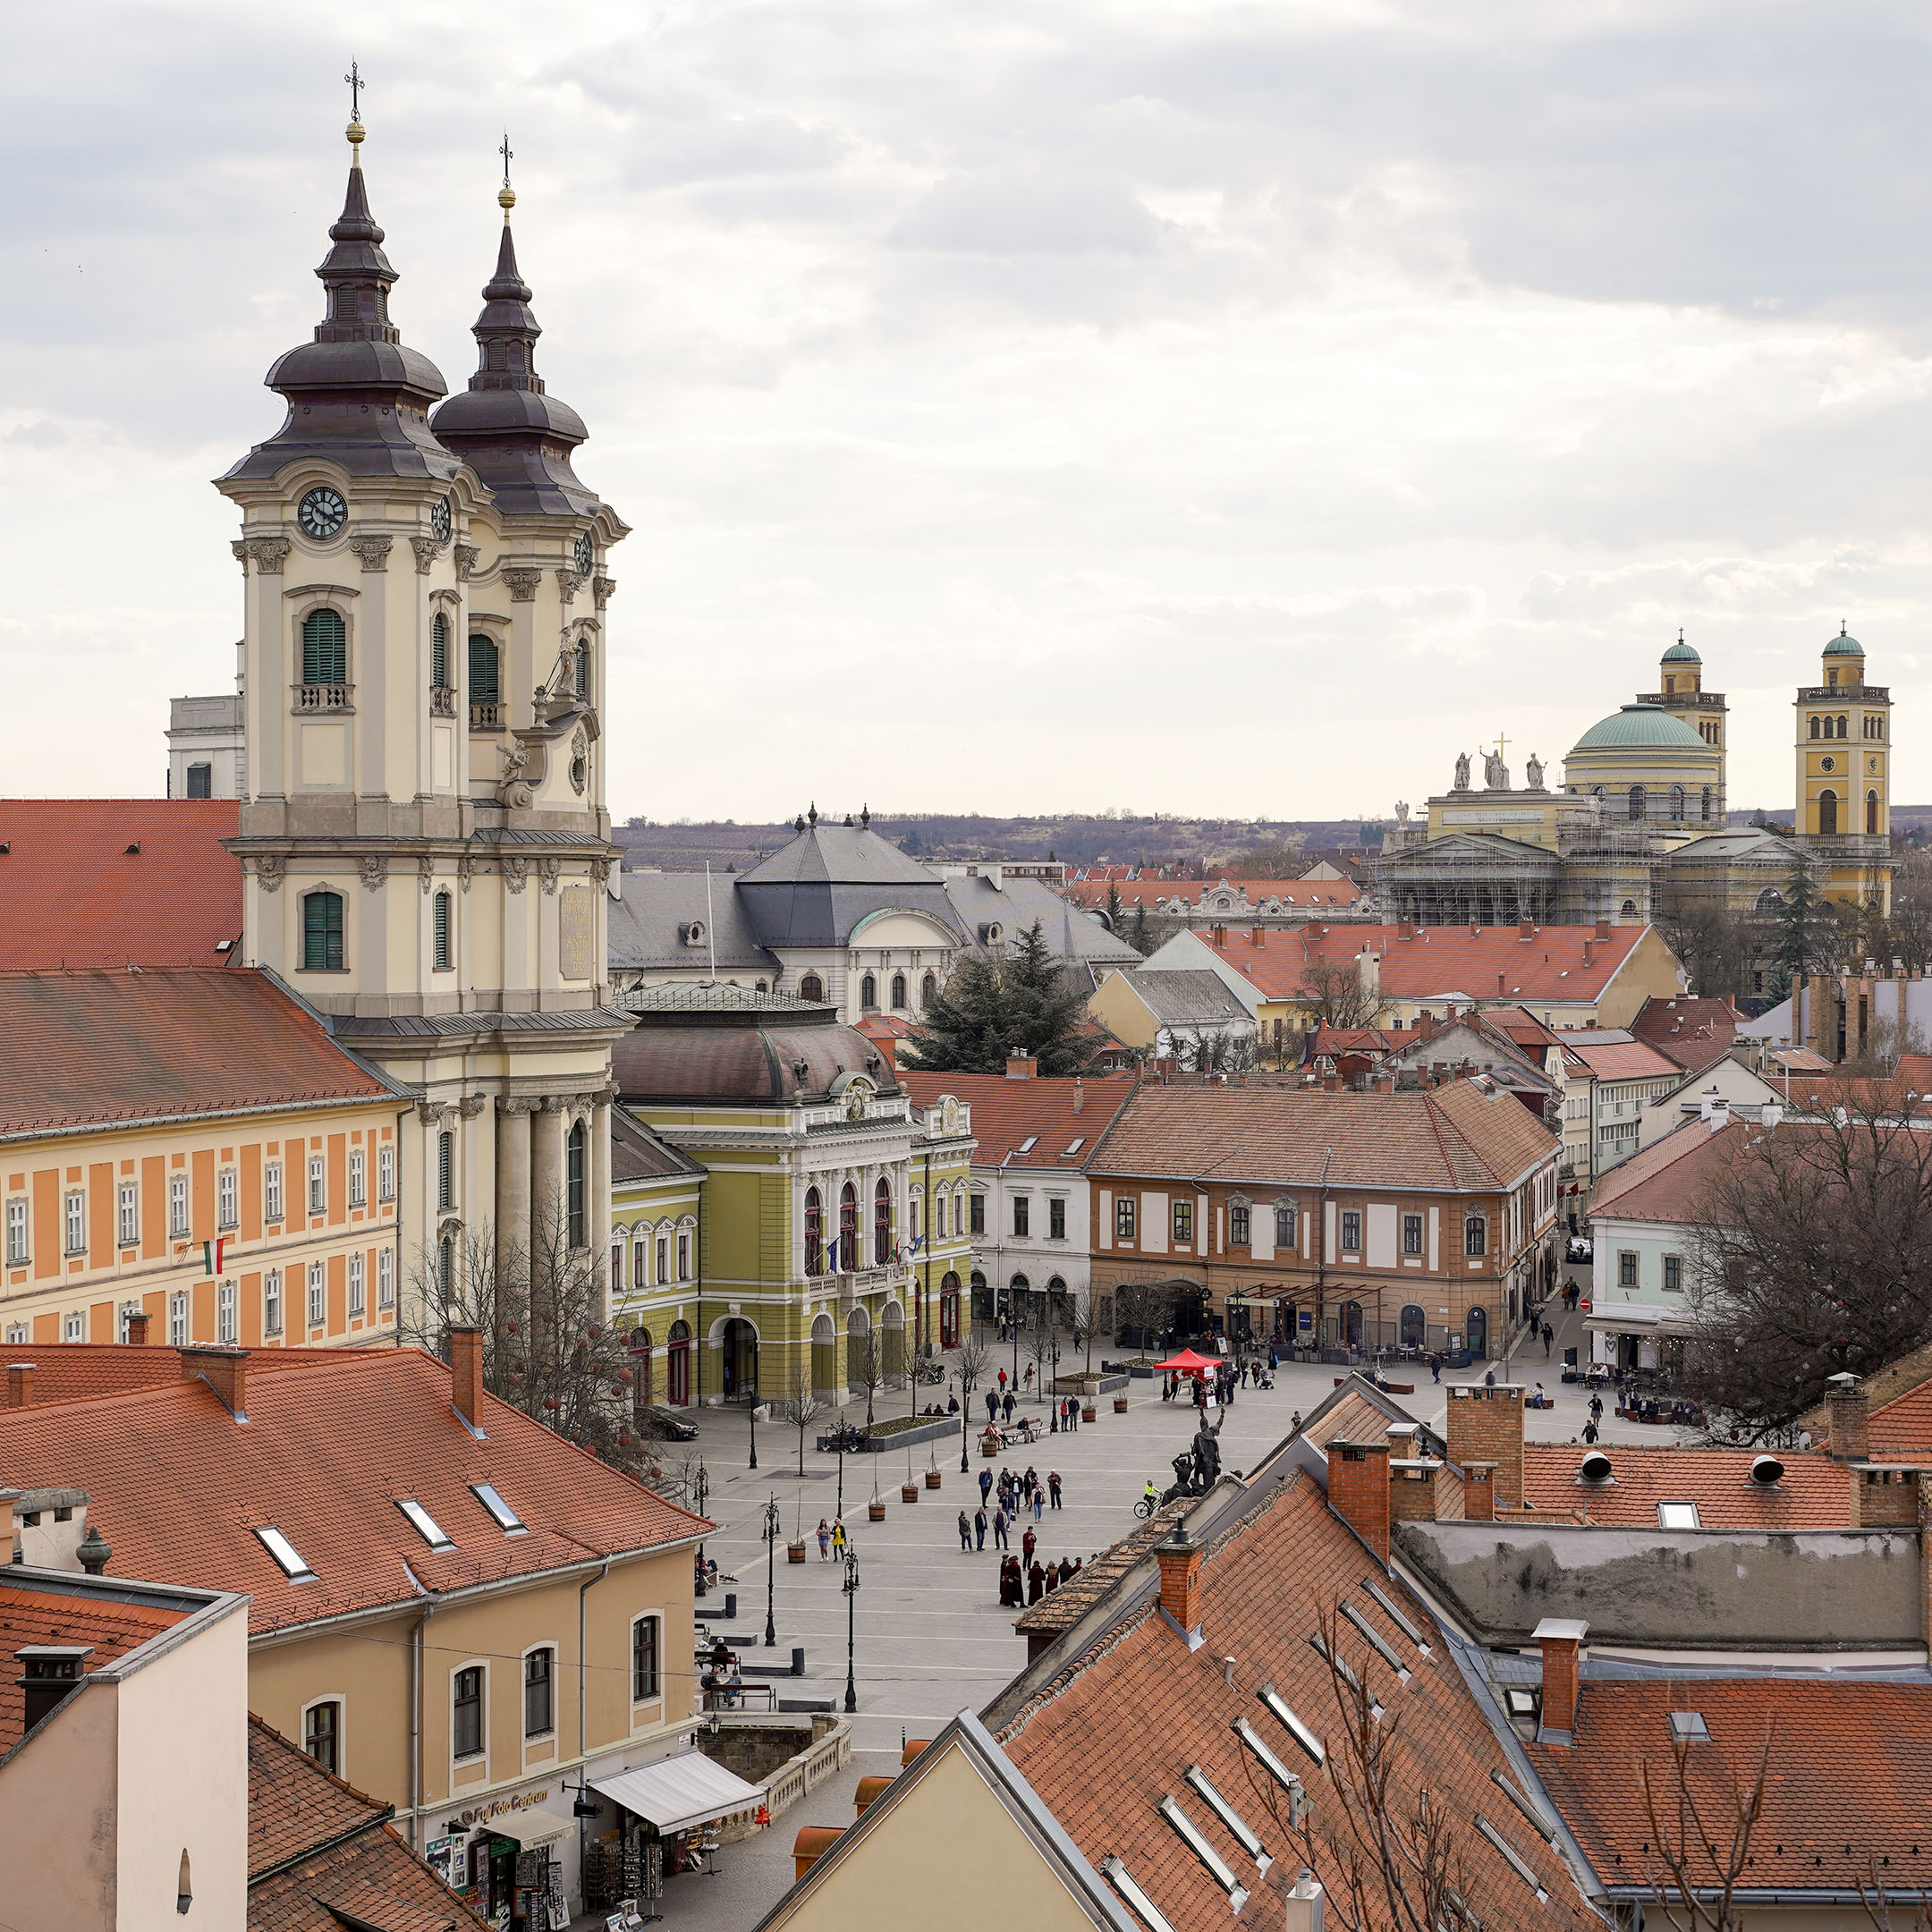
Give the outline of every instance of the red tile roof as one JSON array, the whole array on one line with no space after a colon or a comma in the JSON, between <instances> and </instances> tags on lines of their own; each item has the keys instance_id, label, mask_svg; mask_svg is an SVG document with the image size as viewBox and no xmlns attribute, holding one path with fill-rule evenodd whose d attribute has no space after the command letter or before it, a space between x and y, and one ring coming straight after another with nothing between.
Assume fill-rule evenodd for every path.
<instances>
[{"instance_id":1,"label":"red tile roof","mask_svg":"<svg viewBox=\"0 0 1932 1932\"><path fill-rule=\"evenodd\" d=\"M1383 1094L1269 1087L1143 1085L1129 1103L1089 1164L1090 1172L1134 1176L1177 1176L1265 1186L1318 1184L1326 1171L1330 1188L1489 1191L1511 1185L1537 1165L1554 1158L1558 1142L1526 1109L1498 1089L1487 1093L1469 1080L1429 1089Z\"/></svg>"},{"instance_id":2,"label":"red tile roof","mask_svg":"<svg viewBox=\"0 0 1932 1932\"><path fill-rule=\"evenodd\" d=\"M476 1441L452 1410L450 1368L414 1348L340 1352L300 1372L256 1372L251 1357L241 1424L199 1378L95 1400L0 1411L0 1466L10 1487L72 1486L89 1492L89 1517L114 1546L116 1571L148 1579L251 1594L250 1631L258 1633L356 1611L420 1601L425 1589L445 1592L696 1538L705 1523L494 1397L485 1397L485 1441ZM291 1582L253 1532L278 1526L316 1575L314 1581ZM491 1481L528 1526L529 1534L506 1538L467 1485ZM402 1496L418 1499L455 1546L432 1550L394 1505Z\"/></svg>"},{"instance_id":3,"label":"red tile roof","mask_svg":"<svg viewBox=\"0 0 1932 1932\"><path fill-rule=\"evenodd\" d=\"M1083 1172L1108 1126L1114 1121L1137 1083L1131 1074L1103 1075L1080 1081L1065 1079L1012 1079L997 1074L902 1072L899 1078L918 1108L932 1107L947 1093L970 1106L975 1165ZM1021 1148L1030 1137L1037 1144L1022 1154ZM1077 1139L1081 1144L1076 1151L1067 1151Z\"/></svg>"},{"instance_id":4,"label":"red tile roof","mask_svg":"<svg viewBox=\"0 0 1932 1932\"><path fill-rule=\"evenodd\" d=\"M1339 1624L1341 1657L1365 1675L1393 1721L1392 1791L1405 1817L1423 1787L1448 1809L1466 1868L1463 1893L1487 1928L1549 1928L1593 1923L1553 1851L1525 1826L1489 1775L1509 1770L1504 1751L1473 1699L1426 1606L1374 1562L1305 1471L1295 1470L1206 1548L1201 1571L1202 1647L1193 1651L1139 1592L1123 1597L1120 1619L1071 1660L1053 1653L985 1715L1007 1755L1092 1866L1115 1854L1174 1927L1279 1926L1281 1881L1292 1882L1299 1860L1266 1799L1273 1786L1231 1728L1244 1718L1278 1758L1304 1778L1320 1820L1345 1833L1330 1784L1258 1694L1264 1682L1329 1746L1332 1763L1344 1761L1338 1688L1309 1640L1338 1602L1350 1604L1411 1673L1403 1685L1348 1623ZM1171 1796L1252 1893L1240 1912L1156 1808ZM1266 1883L1223 1823L1183 1781L1196 1765L1262 1840L1277 1862ZM1544 1903L1472 1826L1482 1814L1526 1862L1549 1896ZM1362 1588L1372 1579L1431 1647L1427 1658ZM1385 1923L1379 1898L1369 1904L1364 1923ZM1233 1683L1224 1677L1223 1657L1234 1658Z\"/></svg>"},{"instance_id":5,"label":"red tile roof","mask_svg":"<svg viewBox=\"0 0 1932 1932\"><path fill-rule=\"evenodd\" d=\"M1090 874L1087 879L1068 886L1068 896L1079 904L1105 909L1112 889L1123 907L1199 909L1206 893L1224 888L1245 894L1249 913L1258 911L1268 899L1277 900L1284 908L1349 910L1364 896L1360 886L1346 879L1250 879L1221 875L1208 880L1169 879L1096 880ZM1248 915L1237 910L1223 915L1232 922Z\"/></svg>"},{"instance_id":6,"label":"red tile roof","mask_svg":"<svg viewBox=\"0 0 1932 1932\"><path fill-rule=\"evenodd\" d=\"M238 833L237 801L128 800L0 800L0 969L70 966L220 967L226 958L216 943L239 939L242 927L241 865L220 843Z\"/></svg>"},{"instance_id":7,"label":"red tile roof","mask_svg":"<svg viewBox=\"0 0 1932 1932\"><path fill-rule=\"evenodd\" d=\"M369 1798L326 1771L294 1743L251 1715L249 1735L249 1932L343 1932L343 1926L373 1926L384 1932L465 1932L484 1924L411 1850L389 1823L394 1808Z\"/></svg>"},{"instance_id":8,"label":"red tile roof","mask_svg":"<svg viewBox=\"0 0 1932 1932\"><path fill-rule=\"evenodd\" d=\"M1664 1222L1687 1222L1699 1219L1702 1191L1711 1177L1740 1156L1762 1128L1733 1117L1715 1129L1702 1119L1691 1119L1617 1166L1599 1181L1589 1208L1592 1219L1614 1218Z\"/></svg>"},{"instance_id":9,"label":"red tile roof","mask_svg":"<svg viewBox=\"0 0 1932 1932\"><path fill-rule=\"evenodd\" d=\"M1853 1526L1852 1477L1846 1466L1817 1453L1782 1453L1784 1475L1775 1487L1753 1483L1749 1473L1758 1451L1598 1444L1594 1450L1577 1445L1524 1442L1523 1452L1524 1501L1531 1509L1577 1513L1593 1525L1658 1528L1657 1504L1668 1501L1695 1501L1701 1528L1811 1530ZM1580 1483L1576 1472L1583 1457L1593 1453L1609 1457L1614 1479L1605 1484Z\"/></svg>"},{"instance_id":10,"label":"red tile roof","mask_svg":"<svg viewBox=\"0 0 1932 1932\"><path fill-rule=\"evenodd\" d=\"M83 1668L91 1673L114 1662L193 1614L191 1609L131 1596L123 1600L108 1600L92 1587L68 1593L53 1585L5 1580L5 1570L0 1570L0 1657L6 1665L0 1673L0 1756L12 1749L24 1735L24 1697L13 1653L28 1645L88 1645L93 1649Z\"/></svg>"},{"instance_id":11,"label":"red tile roof","mask_svg":"<svg viewBox=\"0 0 1932 1932\"><path fill-rule=\"evenodd\" d=\"M1633 1040L1625 1042L1582 1043L1562 1042L1566 1056L1580 1063L1596 1080L1609 1081L1636 1079L1677 1079L1684 1070L1653 1046Z\"/></svg>"},{"instance_id":12,"label":"red tile roof","mask_svg":"<svg viewBox=\"0 0 1932 1932\"><path fill-rule=\"evenodd\" d=\"M1639 1773L1646 1767L1662 1812L1674 1818L1678 1787L1668 1723L1672 1711L1699 1711L1711 1735L1685 1750L1686 1784L1707 1828L1727 1844L1733 1829L1734 1795L1750 1792L1767 1737L1770 1741L1764 1810L1752 1835L1745 1886L1791 1893L1817 1889L1851 1893L1874 1877L1915 1898L1932 1883L1932 1835L1924 1795L1932 1790L1932 1684L1740 1677L1665 1682L1584 1680L1572 1748L1531 1743L1524 1747L1551 1798L1606 1885L1644 1887L1659 1875Z\"/></svg>"},{"instance_id":13,"label":"red tile roof","mask_svg":"<svg viewBox=\"0 0 1932 1932\"><path fill-rule=\"evenodd\" d=\"M1333 927L1300 926L1267 932L1258 947L1246 932L1233 931L1215 950L1269 999L1291 999L1301 989L1309 963L1348 964L1368 948L1377 955L1383 996L1411 1002L1460 996L1471 999L1579 1003L1599 999L1649 928L1614 925L1602 939L1592 927L1541 927L1524 941L1515 927L1412 928L1409 938L1397 925L1344 924ZM1215 945L1206 934L1196 934L1204 945ZM1592 962L1583 964L1586 945Z\"/></svg>"},{"instance_id":14,"label":"red tile roof","mask_svg":"<svg viewBox=\"0 0 1932 1932\"><path fill-rule=\"evenodd\" d=\"M1633 1033L1687 1071L1699 1071L1724 1055L1734 1043L1737 1029L1744 1017L1724 997L1686 997L1648 1000L1630 1027Z\"/></svg>"},{"instance_id":15,"label":"red tile roof","mask_svg":"<svg viewBox=\"0 0 1932 1932\"><path fill-rule=\"evenodd\" d=\"M185 1371L182 1350L170 1346L141 1346L55 1342L50 1343L8 1343L4 1350L4 1365L27 1364L34 1367L32 1405L81 1401L174 1384L199 1374L199 1368ZM335 1363L342 1351L324 1348L272 1347L257 1351L250 1356L250 1375Z\"/></svg>"},{"instance_id":16,"label":"red tile roof","mask_svg":"<svg viewBox=\"0 0 1932 1932\"><path fill-rule=\"evenodd\" d=\"M400 1100L392 1088L334 1042L321 1023L261 971L144 970L0 972L0 1037L8 1046L0 1071L0 1135L26 1135L61 1128L359 1100Z\"/></svg>"}]
</instances>

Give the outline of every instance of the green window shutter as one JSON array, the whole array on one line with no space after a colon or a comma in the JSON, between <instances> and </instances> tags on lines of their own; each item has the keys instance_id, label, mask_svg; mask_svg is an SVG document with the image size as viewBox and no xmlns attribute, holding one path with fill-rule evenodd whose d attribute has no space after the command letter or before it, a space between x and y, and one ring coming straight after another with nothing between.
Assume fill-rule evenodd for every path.
<instances>
[{"instance_id":1,"label":"green window shutter","mask_svg":"<svg viewBox=\"0 0 1932 1932\"><path fill-rule=\"evenodd\" d=\"M469 638L470 700L473 703L495 703L499 698L497 645L487 634L476 633Z\"/></svg>"},{"instance_id":2,"label":"green window shutter","mask_svg":"<svg viewBox=\"0 0 1932 1932\"><path fill-rule=\"evenodd\" d=\"M451 896L446 893L437 893L433 899L434 962L436 970L449 970L452 964L451 935Z\"/></svg>"},{"instance_id":3,"label":"green window shutter","mask_svg":"<svg viewBox=\"0 0 1932 1932\"><path fill-rule=\"evenodd\" d=\"M453 1206L453 1133L443 1131L437 1137L437 1182L439 1208L448 1208Z\"/></svg>"},{"instance_id":4,"label":"green window shutter","mask_svg":"<svg viewBox=\"0 0 1932 1932\"><path fill-rule=\"evenodd\" d=\"M449 630L446 615L439 612L434 618L432 629L432 683L437 690L450 688L448 658Z\"/></svg>"},{"instance_id":5,"label":"green window shutter","mask_svg":"<svg viewBox=\"0 0 1932 1932\"><path fill-rule=\"evenodd\" d=\"M332 609L323 608L311 612L302 623L302 683L312 685L339 685L346 683L346 629L341 614Z\"/></svg>"},{"instance_id":6,"label":"green window shutter","mask_svg":"<svg viewBox=\"0 0 1932 1932\"><path fill-rule=\"evenodd\" d=\"M324 891L309 894L303 903L303 964L306 970L340 970L343 964L343 902L339 894Z\"/></svg>"}]
</instances>

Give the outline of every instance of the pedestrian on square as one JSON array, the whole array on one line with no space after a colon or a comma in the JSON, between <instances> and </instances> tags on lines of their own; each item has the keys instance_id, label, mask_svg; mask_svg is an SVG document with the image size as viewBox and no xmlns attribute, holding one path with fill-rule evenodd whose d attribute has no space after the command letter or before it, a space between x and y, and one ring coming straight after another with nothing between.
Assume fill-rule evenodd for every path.
<instances>
[{"instance_id":1,"label":"pedestrian on square","mask_svg":"<svg viewBox=\"0 0 1932 1932\"><path fill-rule=\"evenodd\" d=\"M973 1523L977 1540L976 1552L983 1552L987 1524L986 1510L982 1507L974 1513Z\"/></svg>"},{"instance_id":2,"label":"pedestrian on square","mask_svg":"<svg viewBox=\"0 0 1932 1932\"><path fill-rule=\"evenodd\" d=\"M1004 1509L996 1510L992 1523L996 1546L1001 1549L1010 1549L1008 1536L1009 1519Z\"/></svg>"},{"instance_id":3,"label":"pedestrian on square","mask_svg":"<svg viewBox=\"0 0 1932 1932\"><path fill-rule=\"evenodd\" d=\"M1037 1524L1041 1520L1045 1498L1044 1492L1036 1486L1032 1498L1032 1506L1034 1520Z\"/></svg>"},{"instance_id":4,"label":"pedestrian on square","mask_svg":"<svg viewBox=\"0 0 1932 1932\"><path fill-rule=\"evenodd\" d=\"M1055 1509L1062 1508L1062 1479L1057 1471L1049 1471L1048 1485L1050 1494L1051 1506Z\"/></svg>"},{"instance_id":5,"label":"pedestrian on square","mask_svg":"<svg viewBox=\"0 0 1932 1932\"><path fill-rule=\"evenodd\" d=\"M996 1385L1003 1396L1005 1393L1008 1377L1006 1368L1001 1368L997 1372Z\"/></svg>"},{"instance_id":6,"label":"pedestrian on square","mask_svg":"<svg viewBox=\"0 0 1932 1932\"><path fill-rule=\"evenodd\" d=\"M1026 1491L1030 1494L1038 1487L1038 1478L1036 1466L1029 1464L1023 1478Z\"/></svg>"},{"instance_id":7,"label":"pedestrian on square","mask_svg":"<svg viewBox=\"0 0 1932 1932\"><path fill-rule=\"evenodd\" d=\"M1292 1412L1291 1424L1291 1434L1298 1433L1302 1426L1302 1418L1298 1409Z\"/></svg>"},{"instance_id":8,"label":"pedestrian on square","mask_svg":"<svg viewBox=\"0 0 1932 1932\"><path fill-rule=\"evenodd\" d=\"M832 1528L832 1545L835 1557L842 1560L845 1554L848 1542L847 1534L842 1517L834 1521Z\"/></svg>"},{"instance_id":9,"label":"pedestrian on square","mask_svg":"<svg viewBox=\"0 0 1932 1932\"><path fill-rule=\"evenodd\" d=\"M821 1518L817 1532L817 1537L820 1551L821 1561L829 1561L831 1533L830 1527L826 1519Z\"/></svg>"},{"instance_id":10,"label":"pedestrian on square","mask_svg":"<svg viewBox=\"0 0 1932 1932\"><path fill-rule=\"evenodd\" d=\"M994 1479L991 1471L982 1468L979 1477L979 1482L981 1494L982 1508L988 1499Z\"/></svg>"},{"instance_id":11,"label":"pedestrian on square","mask_svg":"<svg viewBox=\"0 0 1932 1932\"><path fill-rule=\"evenodd\" d=\"M1433 1383L1439 1384L1443 1364L1443 1356L1439 1351L1430 1353L1429 1363Z\"/></svg>"},{"instance_id":12,"label":"pedestrian on square","mask_svg":"<svg viewBox=\"0 0 1932 1932\"><path fill-rule=\"evenodd\" d=\"M1064 1584L1072 1574L1073 1565L1068 1558L1063 1556L1058 1566L1057 1574L1059 1582Z\"/></svg>"},{"instance_id":13,"label":"pedestrian on square","mask_svg":"<svg viewBox=\"0 0 1932 1932\"><path fill-rule=\"evenodd\" d=\"M1554 1334L1553 1326L1546 1321L1542 1327L1542 1338L1546 1360L1550 1357Z\"/></svg>"},{"instance_id":14,"label":"pedestrian on square","mask_svg":"<svg viewBox=\"0 0 1932 1932\"><path fill-rule=\"evenodd\" d=\"M999 1399L996 1391L988 1389L986 1399L988 1412L989 1425L996 1421L998 1413Z\"/></svg>"},{"instance_id":15,"label":"pedestrian on square","mask_svg":"<svg viewBox=\"0 0 1932 1932\"><path fill-rule=\"evenodd\" d=\"M1038 1539L1034 1530L1029 1527L1023 1534L1021 1546L1022 1560L1030 1564L1036 1550Z\"/></svg>"},{"instance_id":16,"label":"pedestrian on square","mask_svg":"<svg viewBox=\"0 0 1932 1932\"><path fill-rule=\"evenodd\" d=\"M1599 1433L1597 1422L1594 1418L1587 1422L1582 1432L1582 1437L1585 1443L1593 1445L1598 1440Z\"/></svg>"},{"instance_id":17,"label":"pedestrian on square","mask_svg":"<svg viewBox=\"0 0 1932 1932\"><path fill-rule=\"evenodd\" d=\"M970 1521L966 1512L962 1508L958 1513L958 1528L961 1538L962 1550L970 1552L973 1546Z\"/></svg>"},{"instance_id":18,"label":"pedestrian on square","mask_svg":"<svg viewBox=\"0 0 1932 1932\"><path fill-rule=\"evenodd\" d=\"M1015 1403L1015 1396L1012 1391L1008 1389L1004 1397L1003 1405L1004 1419L1010 1426Z\"/></svg>"},{"instance_id":19,"label":"pedestrian on square","mask_svg":"<svg viewBox=\"0 0 1932 1932\"><path fill-rule=\"evenodd\" d=\"M1026 1367L1023 1378L1023 1386L1026 1393L1030 1394L1032 1387L1034 1377L1034 1365L1030 1362Z\"/></svg>"},{"instance_id":20,"label":"pedestrian on square","mask_svg":"<svg viewBox=\"0 0 1932 1932\"><path fill-rule=\"evenodd\" d=\"M1031 1564L1029 1573L1029 1605L1039 1603L1044 1593L1046 1572L1042 1564L1037 1560Z\"/></svg>"},{"instance_id":21,"label":"pedestrian on square","mask_svg":"<svg viewBox=\"0 0 1932 1932\"><path fill-rule=\"evenodd\" d=\"M1045 1567L1044 1579L1044 1589L1048 1595L1057 1589L1059 1580L1055 1566L1049 1564Z\"/></svg>"}]
</instances>

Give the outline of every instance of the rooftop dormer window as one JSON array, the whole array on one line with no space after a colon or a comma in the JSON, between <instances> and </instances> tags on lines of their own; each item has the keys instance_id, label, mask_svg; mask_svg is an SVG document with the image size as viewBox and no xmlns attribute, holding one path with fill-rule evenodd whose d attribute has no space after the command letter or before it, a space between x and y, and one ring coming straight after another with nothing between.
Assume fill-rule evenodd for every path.
<instances>
[{"instance_id":1,"label":"rooftop dormer window","mask_svg":"<svg viewBox=\"0 0 1932 1932\"><path fill-rule=\"evenodd\" d=\"M317 1577L290 1540L277 1527L258 1525L253 1531L289 1580L295 1582L316 1580Z\"/></svg>"},{"instance_id":2,"label":"rooftop dormer window","mask_svg":"<svg viewBox=\"0 0 1932 1932\"><path fill-rule=\"evenodd\" d=\"M472 1492L507 1536L528 1534L527 1526L503 1497L494 1485L487 1482L470 1485Z\"/></svg>"},{"instance_id":3,"label":"rooftop dormer window","mask_svg":"<svg viewBox=\"0 0 1932 1932\"><path fill-rule=\"evenodd\" d=\"M420 1503L413 1498L398 1498L395 1504L410 1523L433 1549L439 1551L450 1550L455 1546L453 1539L444 1531Z\"/></svg>"}]
</instances>

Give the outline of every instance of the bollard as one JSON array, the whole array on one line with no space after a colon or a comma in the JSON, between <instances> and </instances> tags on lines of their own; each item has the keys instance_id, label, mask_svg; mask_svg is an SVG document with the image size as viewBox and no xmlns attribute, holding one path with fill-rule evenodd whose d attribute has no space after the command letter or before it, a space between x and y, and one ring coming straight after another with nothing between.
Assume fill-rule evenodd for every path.
<instances>
[{"instance_id":1,"label":"bollard","mask_svg":"<svg viewBox=\"0 0 1932 1932\"><path fill-rule=\"evenodd\" d=\"M737 1600L735 1592L729 1592L725 1596L723 1620L734 1620L737 1614Z\"/></svg>"},{"instance_id":2,"label":"bollard","mask_svg":"<svg viewBox=\"0 0 1932 1932\"><path fill-rule=\"evenodd\" d=\"M796 1677L802 1677L805 1674L805 1649L801 1647L794 1647L792 1651L792 1674Z\"/></svg>"}]
</instances>

